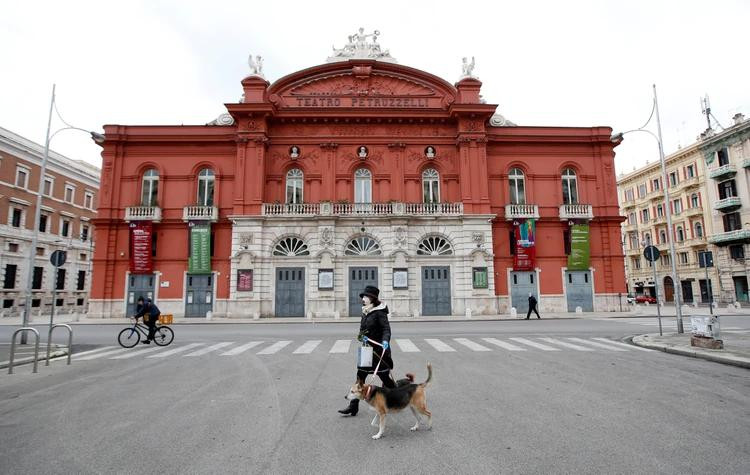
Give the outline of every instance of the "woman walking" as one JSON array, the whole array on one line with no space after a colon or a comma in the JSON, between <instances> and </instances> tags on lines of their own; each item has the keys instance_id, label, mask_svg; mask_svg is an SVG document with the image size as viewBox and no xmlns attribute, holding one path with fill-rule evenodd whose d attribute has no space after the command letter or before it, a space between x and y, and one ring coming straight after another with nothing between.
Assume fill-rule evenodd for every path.
<instances>
[{"instance_id":1,"label":"woman walking","mask_svg":"<svg viewBox=\"0 0 750 475\"><path fill-rule=\"evenodd\" d=\"M379 288L372 286L366 286L365 290L360 294L363 304L363 314L361 319L358 340L365 344L373 347L372 367L357 367L357 379L361 384L365 383L366 375L374 373L377 366L377 374L385 387L393 388L397 385L392 378L390 372L394 366L391 354L390 345L391 332L388 320L388 307L379 300ZM353 399L347 408L337 411L342 414L354 416L358 413L359 399ZM380 343L370 345L369 341Z\"/></svg>"}]
</instances>

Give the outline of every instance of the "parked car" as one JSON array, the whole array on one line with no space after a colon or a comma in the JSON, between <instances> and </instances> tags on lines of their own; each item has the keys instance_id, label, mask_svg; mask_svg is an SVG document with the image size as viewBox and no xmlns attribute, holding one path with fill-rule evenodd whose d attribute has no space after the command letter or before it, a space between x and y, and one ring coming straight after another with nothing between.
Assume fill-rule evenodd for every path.
<instances>
[{"instance_id":1,"label":"parked car","mask_svg":"<svg viewBox=\"0 0 750 475\"><path fill-rule=\"evenodd\" d=\"M655 298L651 296L647 295L637 295L635 298L635 302L638 303L645 303L654 304L657 302Z\"/></svg>"},{"instance_id":2,"label":"parked car","mask_svg":"<svg viewBox=\"0 0 750 475\"><path fill-rule=\"evenodd\" d=\"M626 297L626 300L628 304L631 304L635 302L635 295L629 293Z\"/></svg>"}]
</instances>

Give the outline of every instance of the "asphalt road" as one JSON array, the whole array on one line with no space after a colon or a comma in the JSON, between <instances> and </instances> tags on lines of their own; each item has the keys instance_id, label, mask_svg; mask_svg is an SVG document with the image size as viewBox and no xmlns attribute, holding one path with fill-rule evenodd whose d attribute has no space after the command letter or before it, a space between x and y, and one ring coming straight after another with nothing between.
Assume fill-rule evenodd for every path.
<instances>
[{"instance_id":1,"label":"asphalt road","mask_svg":"<svg viewBox=\"0 0 750 475\"><path fill-rule=\"evenodd\" d=\"M384 438L372 441L371 413L364 405L356 418L341 418L335 410L345 406L344 394L354 378L354 343L344 350L339 340L349 340L356 334L357 324L175 325L176 341L168 348L109 349L120 326L104 325L76 325L75 336L79 353L70 367L57 361L33 374L27 364L12 375L0 374L0 472L9 473L479 473L750 473L750 371L675 355L617 345L623 337L657 331L654 319L579 320L481 322L393 323L396 376L412 370L422 382L428 360L434 366L434 381L427 391L427 402L434 416L434 430L409 432L414 419L409 411L389 417ZM723 317L723 327L750 331L750 317ZM0 327L0 338L9 339L11 327Z\"/></svg>"}]
</instances>

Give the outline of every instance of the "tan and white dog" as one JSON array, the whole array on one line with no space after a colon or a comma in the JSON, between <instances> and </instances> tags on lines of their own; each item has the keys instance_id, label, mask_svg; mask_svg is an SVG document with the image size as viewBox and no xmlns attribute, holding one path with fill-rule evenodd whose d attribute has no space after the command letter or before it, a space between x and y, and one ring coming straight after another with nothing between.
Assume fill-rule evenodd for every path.
<instances>
[{"instance_id":1,"label":"tan and white dog","mask_svg":"<svg viewBox=\"0 0 750 475\"><path fill-rule=\"evenodd\" d=\"M428 374L426 381L420 384L402 384L400 379L398 387L392 388L386 388L357 382L351 388L346 398L350 400L355 399L361 399L368 403L377 413L371 424L374 426L379 417L379 432L371 437L375 439L382 438L384 431L386 414L398 412L409 406L416 419L416 423L410 430L417 431L421 422L417 412L427 416L427 428L432 429L432 414L426 407L425 389L432 379L432 367L428 362L427 366Z\"/></svg>"}]
</instances>

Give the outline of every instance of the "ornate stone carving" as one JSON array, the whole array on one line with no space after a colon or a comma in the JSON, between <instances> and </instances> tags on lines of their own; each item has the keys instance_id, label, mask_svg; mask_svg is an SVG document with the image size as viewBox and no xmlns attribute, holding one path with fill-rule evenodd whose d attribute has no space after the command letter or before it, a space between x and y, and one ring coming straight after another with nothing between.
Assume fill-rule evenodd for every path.
<instances>
[{"instance_id":1,"label":"ornate stone carving","mask_svg":"<svg viewBox=\"0 0 750 475\"><path fill-rule=\"evenodd\" d=\"M250 76L256 76L264 78L263 71L263 61L262 57L258 55L254 59L252 54L250 54L248 59L248 63L250 68Z\"/></svg>"},{"instance_id":2,"label":"ornate stone carving","mask_svg":"<svg viewBox=\"0 0 750 475\"><path fill-rule=\"evenodd\" d=\"M472 235L472 240L476 245L477 248L483 248L485 241L485 234L482 232L473 232Z\"/></svg>"},{"instance_id":3,"label":"ornate stone carving","mask_svg":"<svg viewBox=\"0 0 750 475\"><path fill-rule=\"evenodd\" d=\"M401 227L397 227L394 231L394 242L398 248L404 248L407 244L407 232L405 228Z\"/></svg>"},{"instance_id":4,"label":"ornate stone carving","mask_svg":"<svg viewBox=\"0 0 750 475\"><path fill-rule=\"evenodd\" d=\"M502 115L496 112L490 119L490 125L496 127L505 127L514 126L518 125L507 119Z\"/></svg>"},{"instance_id":5,"label":"ornate stone carving","mask_svg":"<svg viewBox=\"0 0 750 475\"><path fill-rule=\"evenodd\" d=\"M398 96L435 96L435 91L430 87L406 78L383 74L373 74L372 76L360 77L349 75L326 77L310 80L294 88L289 92L293 96L319 96L316 103L309 102L308 106L329 106L342 105L334 103L328 104L328 99L324 96L345 96L370 97L374 98ZM378 103L371 99L368 105L372 107L401 106L401 99L391 104L389 99L381 99Z\"/></svg>"},{"instance_id":6,"label":"ornate stone carving","mask_svg":"<svg viewBox=\"0 0 750 475\"><path fill-rule=\"evenodd\" d=\"M379 30L374 30L374 32L366 35L363 28L359 28L358 32L348 36L348 43L344 47L339 49L332 47L334 53L327 58L326 62L330 62L345 61L351 59L372 59L389 62L396 63L396 59L390 56L389 50L381 50L380 44L377 43L377 38L380 34Z\"/></svg>"},{"instance_id":7,"label":"ornate stone carving","mask_svg":"<svg viewBox=\"0 0 750 475\"><path fill-rule=\"evenodd\" d=\"M235 124L234 118L230 114L226 113L221 113L217 118L210 122L205 125L212 126L230 126Z\"/></svg>"},{"instance_id":8,"label":"ornate stone carving","mask_svg":"<svg viewBox=\"0 0 750 475\"><path fill-rule=\"evenodd\" d=\"M253 234L251 233L241 233L240 232L238 241L241 246L245 246L252 245L253 243Z\"/></svg>"},{"instance_id":9,"label":"ornate stone carving","mask_svg":"<svg viewBox=\"0 0 750 475\"><path fill-rule=\"evenodd\" d=\"M333 246L333 230L329 227L324 227L320 232L320 242L322 247L329 248Z\"/></svg>"}]
</instances>

